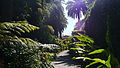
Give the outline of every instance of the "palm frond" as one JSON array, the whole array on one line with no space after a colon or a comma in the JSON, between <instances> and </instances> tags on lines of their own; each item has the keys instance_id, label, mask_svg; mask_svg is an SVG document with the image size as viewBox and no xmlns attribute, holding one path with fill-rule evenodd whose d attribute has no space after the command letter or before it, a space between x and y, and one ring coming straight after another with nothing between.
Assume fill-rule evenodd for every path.
<instances>
[{"instance_id":1,"label":"palm frond","mask_svg":"<svg viewBox=\"0 0 120 68\"><path fill-rule=\"evenodd\" d=\"M81 15L81 12L83 12L83 14L86 14L87 10L87 7L85 3L81 1L76 1L78 0L74 1L70 1L67 3L67 7L66 8L68 11L68 16L73 17L71 18L76 18L80 19Z\"/></svg>"}]
</instances>

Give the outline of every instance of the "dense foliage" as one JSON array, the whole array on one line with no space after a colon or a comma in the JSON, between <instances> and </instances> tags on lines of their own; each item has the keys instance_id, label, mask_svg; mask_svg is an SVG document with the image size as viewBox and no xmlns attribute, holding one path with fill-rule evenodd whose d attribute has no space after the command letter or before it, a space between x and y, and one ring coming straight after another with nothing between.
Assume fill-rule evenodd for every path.
<instances>
[{"instance_id":1,"label":"dense foliage","mask_svg":"<svg viewBox=\"0 0 120 68\"><path fill-rule=\"evenodd\" d=\"M118 0L95 0L95 2L94 6L91 10L91 13L89 17L87 18L85 30L86 30L86 34L93 38L95 41L96 45L98 45L102 48L108 49L118 60L120 62L119 58L120 54L118 53L119 49L119 41L118 43L119 39L120 35L119 35L120 33L118 29L119 29L119 21L120 23L119 19L120 15L119 16L120 7L119 9L120 5L119 6L120 1Z\"/></svg>"},{"instance_id":2,"label":"dense foliage","mask_svg":"<svg viewBox=\"0 0 120 68\"><path fill-rule=\"evenodd\" d=\"M68 16L72 17L73 18L77 18L78 20L79 21L82 15L82 13L85 14L87 13L87 7L84 1L80 0L75 0L73 1L68 1L67 3L67 7L66 8L68 11Z\"/></svg>"},{"instance_id":3,"label":"dense foliage","mask_svg":"<svg viewBox=\"0 0 120 68\"><path fill-rule=\"evenodd\" d=\"M80 23L84 22L83 27L85 24L85 30L83 31L73 31L72 36L64 40L60 39L61 37L62 39L62 33L67 26L67 20L63 12L62 0L1 0L0 3L0 68L52 68L54 67L50 65L51 60L53 60L58 52L59 52L65 49L69 49L70 52L69 52L73 59L78 60L83 63L85 63L85 67L83 64L83 68L120 68L120 60L119 55L120 57L119 48L120 42L119 44L120 36L119 25L120 19L120 4L119 6L120 1L118 0L77 0L69 1L67 4L68 16L78 19L78 23ZM82 14L85 18L81 21ZM51 44L47 44L48 43L53 43ZM41 43L45 43L45 44L41 44Z\"/></svg>"},{"instance_id":4,"label":"dense foliage","mask_svg":"<svg viewBox=\"0 0 120 68\"><path fill-rule=\"evenodd\" d=\"M38 41L42 43L55 43L51 41L54 41L56 37L54 36L63 36L61 35L63 31L66 26L67 22L63 12L63 8L61 4L61 1L59 0L48 0L50 1L44 0L33 0L35 1L31 0L9 0L11 1L2 0L0 3L0 10L1 8L0 15L0 22L13 21L22 21L26 20L31 24L42 28L36 31L35 31L31 33L35 35L34 36L32 35L33 36L26 35L26 37L31 37L33 39ZM50 29L49 27L50 25ZM44 34L43 32L44 30Z\"/></svg>"},{"instance_id":5,"label":"dense foliage","mask_svg":"<svg viewBox=\"0 0 120 68\"><path fill-rule=\"evenodd\" d=\"M39 28L29 24L28 23L27 21L15 21L13 22L6 22L0 23L0 32L1 30L0 35L0 65L1 63L0 67L7 68L24 68L22 67L29 68L42 68L49 67L51 68L52 66L51 67L47 61L45 60L49 58L44 59L46 58L43 56L39 56L43 54L41 50L40 44L38 42L31 40L33 39L27 38L22 37L22 33L30 32L34 30L39 29Z\"/></svg>"},{"instance_id":6,"label":"dense foliage","mask_svg":"<svg viewBox=\"0 0 120 68\"><path fill-rule=\"evenodd\" d=\"M60 48L59 48L56 44L57 47L54 47L54 46L49 49L48 48L43 46L44 45L39 43L56 43L56 41L55 41L58 35L56 32L61 34L61 33L64 29L65 28L67 23L62 10L61 1L54 0L8 0L10 1L5 0L1 0L0 3L0 42L0 67L7 68L50 68L54 67L49 64L52 59L54 59L55 53L57 53ZM47 21L48 19L51 20L55 19L57 17L53 18L51 15L51 14L55 14L57 16L56 12L58 13L60 18L57 19L57 21ZM58 6L60 11L57 11L53 13L51 9L55 10L58 8ZM50 44L52 45L46 45L49 47L55 44ZM61 26L60 28L57 26ZM37 41L34 41L35 39ZM34 40L32 40L33 38ZM58 47L58 49L56 48ZM56 29L58 30L55 30Z\"/></svg>"},{"instance_id":7,"label":"dense foliage","mask_svg":"<svg viewBox=\"0 0 120 68\"><path fill-rule=\"evenodd\" d=\"M119 56L120 54L118 53L119 49L119 48L118 44L119 45L118 41L120 36L119 35L119 30L118 32L119 27L118 25L119 19L118 19L120 15L119 16L119 11L120 11L118 7L120 7L119 2L120 4L120 1L116 0L117 1L109 0L82 0L86 2L86 5L88 9L87 8L87 13L85 14L85 18L82 20L86 23L85 26L85 34L92 38L93 39L95 43L93 44L100 48L101 49L96 48L93 50L96 50L91 53L88 53L88 56L94 53L96 55L91 58L85 57L86 56L82 57L78 57L77 59L82 59L86 60L85 59L93 61L96 61L94 62L93 62L86 66L87 67L91 66L92 65L97 63L101 63L105 65L101 66L101 65L97 68L105 68L102 66L106 66L108 68L119 68L120 63ZM99 60L97 57L97 60L95 57L97 56L96 53L102 52L105 51L105 53L102 57L102 55L99 55ZM71 5L70 6L73 6L78 5L76 4L81 2L78 0L77 1L75 0L75 2L70 2ZM82 37L79 37L77 41L79 41L83 40ZM79 49L79 46L78 49L74 48L72 48L72 50L76 50L78 51L82 49ZM75 7L71 7L69 8L74 8L74 10L70 11L74 13L75 10L76 10ZM69 43L72 45L76 46L76 43L72 42L73 44ZM80 44L83 46L85 46L86 42L85 44ZM68 12L68 15L70 15L70 12ZM74 16L70 16L74 18L76 17ZM81 8L81 6L77 6L80 8ZM93 49L88 48L91 50ZM104 58L107 57L107 59ZM103 61L104 59L106 61ZM80 9L79 12L81 11ZM68 7L69 5L68 3ZM76 14L72 14L74 15ZM84 41L86 41L85 39ZM94 57L95 59L93 59ZM103 60L101 60L102 58ZM78 3L75 3L76 2Z\"/></svg>"},{"instance_id":8,"label":"dense foliage","mask_svg":"<svg viewBox=\"0 0 120 68\"><path fill-rule=\"evenodd\" d=\"M87 36L82 34L78 32L72 34L76 34L72 36L67 39L64 40L64 45L67 45L69 50L71 51L69 52L73 58L74 59L75 59L80 62L81 62L82 67L85 68L90 68L88 67L93 68L93 67L96 68L112 68L116 67L114 68L119 68L119 63L112 53L107 49L102 49L97 45L95 45L93 40Z\"/></svg>"}]
</instances>

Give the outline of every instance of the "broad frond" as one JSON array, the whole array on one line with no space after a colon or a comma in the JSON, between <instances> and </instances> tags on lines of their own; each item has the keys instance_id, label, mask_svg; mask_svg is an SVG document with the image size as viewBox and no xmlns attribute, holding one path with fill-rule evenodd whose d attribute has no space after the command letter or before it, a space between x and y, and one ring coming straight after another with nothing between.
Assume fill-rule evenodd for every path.
<instances>
[{"instance_id":1,"label":"broad frond","mask_svg":"<svg viewBox=\"0 0 120 68\"><path fill-rule=\"evenodd\" d=\"M19 21L16 23L10 22L6 22L0 23L0 34L12 34L13 36L13 33L21 34L22 33L29 32L40 28L37 27L29 24L28 23L27 21Z\"/></svg>"}]
</instances>

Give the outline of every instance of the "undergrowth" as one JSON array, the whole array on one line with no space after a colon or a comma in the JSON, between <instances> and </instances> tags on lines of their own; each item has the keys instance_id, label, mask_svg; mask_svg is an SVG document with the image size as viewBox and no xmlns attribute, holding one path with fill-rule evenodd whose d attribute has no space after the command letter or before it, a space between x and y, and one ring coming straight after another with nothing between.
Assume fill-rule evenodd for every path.
<instances>
[{"instance_id":1,"label":"undergrowth","mask_svg":"<svg viewBox=\"0 0 120 68\"><path fill-rule=\"evenodd\" d=\"M74 60L78 60L78 61L82 60L86 64L84 68L120 68L120 65L118 61L114 56L109 49L102 49L97 45L94 44L94 40L93 40L89 37L80 33L78 33L64 40L64 45L68 46L68 48L70 51L70 53Z\"/></svg>"}]
</instances>

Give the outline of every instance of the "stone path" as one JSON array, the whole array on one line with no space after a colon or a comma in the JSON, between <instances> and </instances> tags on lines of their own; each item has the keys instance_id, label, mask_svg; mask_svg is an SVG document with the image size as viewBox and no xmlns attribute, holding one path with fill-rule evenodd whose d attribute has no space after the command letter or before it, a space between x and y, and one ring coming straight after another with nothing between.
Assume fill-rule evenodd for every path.
<instances>
[{"instance_id":1,"label":"stone path","mask_svg":"<svg viewBox=\"0 0 120 68\"><path fill-rule=\"evenodd\" d=\"M68 50L66 50L58 54L56 60L51 63L51 65L52 65L56 68L81 68L81 65L79 63L72 60L68 52Z\"/></svg>"}]
</instances>

